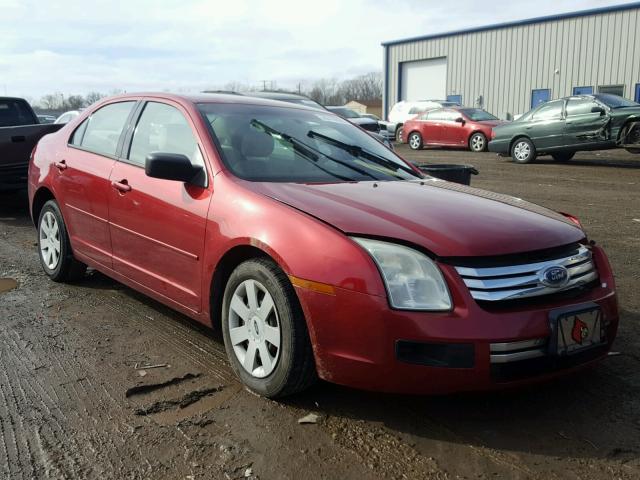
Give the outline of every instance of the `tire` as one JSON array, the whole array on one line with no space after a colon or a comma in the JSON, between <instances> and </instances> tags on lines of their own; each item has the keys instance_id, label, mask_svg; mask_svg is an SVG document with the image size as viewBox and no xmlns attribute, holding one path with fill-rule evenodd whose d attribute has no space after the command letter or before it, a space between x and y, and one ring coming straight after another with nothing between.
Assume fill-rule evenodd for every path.
<instances>
[{"instance_id":1,"label":"tire","mask_svg":"<svg viewBox=\"0 0 640 480\"><path fill-rule=\"evenodd\" d=\"M419 132L413 132L409 135L408 140L409 147L413 150L419 150L423 148L423 140Z\"/></svg>"},{"instance_id":2,"label":"tire","mask_svg":"<svg viewBox=\"0 0 640 480\"><path fill-rule=\"evenodd\" d=\"M567 162L571 160L574 156L576 152L559 152L557 153L551 154L552 157L555 161L560 162Z\"/></svg>"},{"instance_id":3,"label":"tire","mask_svg":"<svg viewBox=\"0 0 640 480\"><path fill-rule=\"evenodd\" d=\"M482 133L478 132L471 135L468 143L470 150L474 152L482 152L487 150L487 137Z\"/></svg>"},{"instance_id":4,"label":"tire","mask_svg":"<svg viewBox=\"0 0 640 480\"><path fill-rule=\"evenodd\" d=\"M79 280L84 276L87 266L74 258L65 223L57 202L49 199L44 205L40 213L38 221L38 251L41 265L46 274L55 282L71 282Z\"/></svg>"},{"instance_id":5,"label":"tire","mask_svg":"<svg viewBox=\"0 0 640 480\"><path fill-rule=\"evenodd\" d=\"M640 154L640 148L625 148L626 151L633 154Z\"/></svg>"},{"instance_id":6,"label":"tire","mask_svg":"<svg viewBox=\"0 0 640 480\"><path fill-rule=\"evenodd\" d=\"M395 141L399 143L402 143L402 141L403 125L401 124L399 125L397 125L395 133Z\"/></svg>"},{"instance_id":7,"label":"tire","mask_svg":"<svg viewBox=\"0 0 640 480\"><path fill-rule=\"evenodd\" d=\"M254 393L270 398L282 397L302 391L313 383L317 377L311 344L303 312L293 287L285 273L270 259L260 258L246 261L238 266L232 273L226 285L223 299L222 326L225 348L232 367L238 377Z\"/></svg>"},{"instance_id":8,"label":"tire","mask_svg":"<svg viewBox=\"0 0 640 480\"><path fill-rule=\"evenodd\" d=\"M512 145L511 154L512 158L515 163L525 164L534 161L537 155L535 147L531 141L525 137L521 137L516 140Z\"/></svg>"}]
</instances>

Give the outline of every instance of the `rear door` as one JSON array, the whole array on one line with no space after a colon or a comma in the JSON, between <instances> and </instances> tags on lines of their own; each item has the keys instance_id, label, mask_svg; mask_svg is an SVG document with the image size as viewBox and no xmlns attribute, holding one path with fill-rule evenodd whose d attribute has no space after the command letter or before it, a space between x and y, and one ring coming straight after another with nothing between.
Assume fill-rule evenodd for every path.
<instances>
[{"instance_id":1,"label":"rear door","mask_svg":"<svg viewBox=\"0 0 640 480\"><path fill-rule=\"evenodd\" d=\"M602 135L603 128L609 121L610 117L600 112L592 112L594 108L604 109L604 107L591 98L570 98L567 103L566 110L565 144L580 148L587 148L597 146L605 141Z\"/></svg>"},{"instance_id":2,"label":"rear door","mask_svg":"<svg viewBox=\"0 0 640 480\"><path fill-rule=\"evenodd\" d=\"M555 100L542 105L533 113L532 118L525 127L525 132L532 140L538 150L552 149L563 146L565 139L564 134L565 128L564 107L565 100Z\"/></svg>"},{"instance_id":3,"label":"rear door","mask_svg":"<svg viewBox=\"0 0 640 480\"><path fill-rule=\"evenodd\" d=\"M206 218L212 192L212 187L202 188L180 182L148 177L145 173L145 159L150 152L176 153L186 155L194 165L205 166L200 139L188 114L180 105L172 102L148 101L136 122L134 131L120 161L115 164L111 177L112 186L109 190L110 230L113 248L113 262L114 270L161 295L195 312L201 309L201 284Z\"/></svg>"},{"instance_id":4,"label":"rear door","mask_svg":"<svg viewBox=\"0 0 640 480\"><path fill-rule=\"evenodd\" d=\"M109 178L124 137L125 128L132 117L136 100L108 104L95 111L77 127L70 137L68 147L55 161L57 190L61 193L62 207L74 250L87 256L111 269L111 244L108 223L108 198L111 190Z\"/></svg>"}]
</instances>

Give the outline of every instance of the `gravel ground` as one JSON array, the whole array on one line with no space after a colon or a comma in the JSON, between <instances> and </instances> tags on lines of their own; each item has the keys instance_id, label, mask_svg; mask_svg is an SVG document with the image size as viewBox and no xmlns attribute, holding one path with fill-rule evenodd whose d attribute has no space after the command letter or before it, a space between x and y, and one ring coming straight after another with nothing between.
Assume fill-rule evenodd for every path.
<instances>
[{"instance_id":1,"label":"gravel ground","mask_svg":"<svg viewBox=\"0 0 640 480\"><path fill-rule=\"evenodd\" d=\"M542 160L534 165L515 165L494 155L450 150L411 151L399 145L398 152L415 161L437 163L472 163L480 172L472 185L517 196L580 217L591 237L606 248L616 273L621 307L621 327L614 348L620 352L593 369L561 381L515 392L442 397L412 397L366 393L322 383L302 395L278 403L257 397L240 387L228 366L220 337L157 303L93 271L76 286L51 283L40 270L35 247L35 231L28 218L25 194L0 194L0 478L153 478L186 479L209 478L311 479L426 478L558 478L603 479L640 477L640 172L640 157L617 151L580 154L568 165ZM317 424L299 425L298 419L312 412L320 416Z\"/></svg>"}]
</instances>

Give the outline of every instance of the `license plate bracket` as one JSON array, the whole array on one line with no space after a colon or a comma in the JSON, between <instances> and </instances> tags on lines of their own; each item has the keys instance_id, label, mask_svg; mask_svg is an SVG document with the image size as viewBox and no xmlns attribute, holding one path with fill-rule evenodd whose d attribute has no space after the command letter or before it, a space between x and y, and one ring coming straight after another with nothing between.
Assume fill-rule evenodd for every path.
<instances>
[{"instance_id":1,"label":"license plate bracket","mask_svg":"<svg viewBox=\"0 0 640 480\"><path fill-rule=\"evenodd\" d=\"M606 332L602 309L595 303L581 305L552 311L550 315L551 338L548 346L550 354L556 356L570 356L590 349L599 347L606 343Z\"/></svg>"}]
</instances>

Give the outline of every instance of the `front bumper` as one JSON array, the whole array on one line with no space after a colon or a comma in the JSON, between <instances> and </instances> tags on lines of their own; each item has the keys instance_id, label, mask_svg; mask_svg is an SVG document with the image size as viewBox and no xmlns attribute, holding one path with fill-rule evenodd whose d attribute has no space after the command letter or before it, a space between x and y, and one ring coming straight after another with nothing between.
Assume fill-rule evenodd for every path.
<instances>
[{"instance_id":1,"label":"front bumper","mask_svg":"<svg viewBox=\"0 0 640 480\"><path fill-rule=\"evenodd\" d=\"M521 306L498 308L482 306L473 299L453 268L445 265L441 268L449 285L455 306L454 311L441 313L414 312L391 310L386 298L336 288L333 296L296 287L308 322L319 376L325 380L362 389L402 393L433 394L495 389L539 381L567 373L590 364L606 355L616 335L618 323L618 308L614 282L608 262L602 251L594 247L594 258L600 277L599 284L587 291L569 299L549 301L543 299ZM549 355L524 357L512 362L497 361L496 345L508 345L524 341L548 342L551 334L549 313L560 308L583 305L594 302L601 308L606 326L606 342L603 346L563 359ZM435 345L430 351L435 363L409 363L406 345L422 344ZM439 344L453 348L438 348Z\"/></svg>"},{"instance_id":2,"label":"front bumper","mask_svg":"<svg viewBox=\"0 0 640 480\"><path fill-rule=\"evenodd\" d=\"M488 143L488 149L490 152L494 152L504 156L505 154L506 156L510 155L509 149L510 145L510 140L493 140Z\"/></svg>"}]
</instances>

